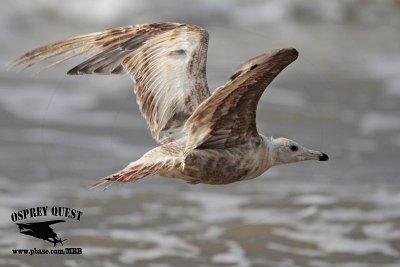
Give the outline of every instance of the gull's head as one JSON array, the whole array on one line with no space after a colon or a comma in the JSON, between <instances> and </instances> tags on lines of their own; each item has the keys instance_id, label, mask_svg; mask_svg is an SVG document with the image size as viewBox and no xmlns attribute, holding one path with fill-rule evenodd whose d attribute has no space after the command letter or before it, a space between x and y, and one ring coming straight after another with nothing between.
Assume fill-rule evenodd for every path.
<instances>
[{"instance_id":1,"label":"gull's head","mask_svg":"<svg viewBox=\"0 0 400 267\"><path fill-rule=\"evenodd\" d=\"M292 163L301 161L310 160L326 161L330 158L325 153L318 151L312 150L300 145L294 141L289 139L283 138L279 138L275 139L271 138L272 148L272 156L274 160L274 165L278 165Z\"/></svg>"}]
</instances>

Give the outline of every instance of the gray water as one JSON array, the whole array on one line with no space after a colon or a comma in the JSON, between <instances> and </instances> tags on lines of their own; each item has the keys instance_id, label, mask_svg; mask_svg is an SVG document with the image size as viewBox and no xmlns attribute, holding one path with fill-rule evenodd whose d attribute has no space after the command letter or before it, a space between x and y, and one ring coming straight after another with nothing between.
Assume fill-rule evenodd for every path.
<instances>
[{"instance_id":1,"label":"gray water","mask_svg":"<svg viewBox=\"0 0 400 267\"><path fill-rule=\"evenodd\" d=\"M20 73L0 68L0 266L298 266L327 267L400 266L400 185L399 181L400 113L400 5L395 1L272 1L255 1L250 4L237 1L206 1L186 3L175 1L112 1L42 1L1 1L0 6L0 59L3 65L26 51L59 39L116 26L159 21L178 21L201 25L209 31L208 77L210 89L224 83L235 66L253 56L278 47L296 47L300 53L299 59L281 74L264 94L259 105L257 117L258 129L263 135L288 137L312 148L326 152L331 157L329 162L306 162L273 168L257 179L223 186L189 185L177 180L154 177L144 179L133 184L115 185L106 192L87 188L99 178L119 170L155 145L135 102L131 80L126 76L65 76L66 71L83 59L79 59L36 74L40 68ZM84 211L81 221L71 220L53 227L61 236L68 238L65 247L82 247L83 255L12 255L12 249L39 248L52 249L52 244L20 234L9 216L16 210L43 205L72 207Z\"/></svg>"}]
</instances>

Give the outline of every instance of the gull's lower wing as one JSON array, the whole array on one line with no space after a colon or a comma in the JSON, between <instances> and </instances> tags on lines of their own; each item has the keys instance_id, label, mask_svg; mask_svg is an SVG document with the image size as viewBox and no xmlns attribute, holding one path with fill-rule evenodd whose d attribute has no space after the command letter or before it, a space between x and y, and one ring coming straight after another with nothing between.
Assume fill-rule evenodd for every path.
<instances>
[{"instance_id":1,"label":"gull's lower wing","mask_svg":"<svg viewBox=\"0 0 400 267\"><path fill-rule=\"evenodd\" d=\"M187 150L198 148L222 148L236 146L244 143L253 137L258 137L256 125L256 113L257 105L261 96L266 88L278 74L298 57L298 52L292 48L285 48L276 50L256 57L241 65L237 71L226 84L220 87L206 100L201 104L186 122L185 128L189 136L186 147Z\"/></svg>"},{"instance_id":2,"label":"gull's lower wing","mask_svg":"<svg viewBox=\"0 0 400 267\"><path fill-rule=\"evenodd\" d=\"M68 72L68 74L118 74L127 71L135 82L135 91L139 106L150 128L153 137L158 141L162 141L161 132L165 133L164 138L173 139L178 138L181 134L181 130L186 120L204 99L209 96L209 92L206 79L206 62L208 42L208 32L198 26L175 23L154 23L114 28L101 32L78 36L41 47L26 53L13 62L14 66L20 66L27 68L54 57L61 57L47 66L50 67L76 56L89 54L91 57Z\"/></svg>"}]
</instances>

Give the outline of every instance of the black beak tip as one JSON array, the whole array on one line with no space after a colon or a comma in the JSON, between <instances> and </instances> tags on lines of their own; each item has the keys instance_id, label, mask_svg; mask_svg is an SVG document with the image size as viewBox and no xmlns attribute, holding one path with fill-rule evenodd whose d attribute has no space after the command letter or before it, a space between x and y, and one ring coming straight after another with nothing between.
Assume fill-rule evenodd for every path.
<instances>
[{"instance_id":1,"label":"black beak tip","mask_svg":"<svg viewBox=\"0 0 400 267\"><path fill-rule=\"evenodd\" d=\"M324 153L323 152L321 156L319 156L319 161L328 161L329 159L328 155Z\"/></svg>"}]
</instances>

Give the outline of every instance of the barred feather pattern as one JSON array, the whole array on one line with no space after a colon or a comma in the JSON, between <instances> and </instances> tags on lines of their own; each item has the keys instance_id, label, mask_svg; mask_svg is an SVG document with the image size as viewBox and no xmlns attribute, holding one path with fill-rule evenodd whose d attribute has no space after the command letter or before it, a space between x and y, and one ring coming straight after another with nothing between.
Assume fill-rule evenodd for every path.
<instances>
[{"instance_id":1,"label":"barred feather pattern","mask_svg":"<svg viewBox=\"0 0 400 267\"><path fill-rule=\"evenodd\" d=\"M176 135L173 139L177 139L185 134L180 130L187 119L201 103L209 96L209 92L206 77L206 60L208 40L208 35L206 31L199 27L191 25L185 25L161 34L149 40L125 60L123 64L125 68L136 82L135 89L137 100L142 112L149 124L153 136L156 140L160 140L160 135L161 131L168 131L167 136Z\"/></svg>"},{"instance_id":2,"label":"barred feather pattern","mask_svg":"<svg viewBox=\"0 0 400 267\"><path fill-rule=\"evenodd\" d=\"M260 139L256 126L256 112L258 103L261 96L266 88L279 73L297 58L298 54L297 50L290 48L285 48L266 53L251 59L242 65L238 75L224 85L216 89L212 95L200 105L186 122L185 127L188 134L186 149L186 154L196 148L228 148L242 145L252 140L256 140Z\"/></svg>"},{"instance_id":3,"label":"barred feather pattern","mask_svg":"<svg viewBox=\"0 0 400 267\"><path fill-rule=\"evenodd\" d=\"M276 164L274 146L271 140L259 134L256 127L256 111L259 100L266 88L279 73L298 57L298 52L292 48L279 49L257 56L240 65L228 82L220 87L210 96L206 76L206 63L208 43L208 32L199 26L175 23L154 23L114 28L101 32L78 36L38 48L23 55L12 64L27 68L52 58L58 58L48 68L76 56L86 54L92 56L69 71L68 74L116 74L127 72L135 83L134 89L140 109L148 124L154 139L162 143L122 170L104 178L97 182L95 186L108 186L115 182L125 182L136 181L146 176L157 175L185 180L190 183L225 184L257 177ZM324 153L311 151L309 157L317 155L327 157Z\"/></svg>"},{"instance_id":4,"label":"barred feather pattern","mask_svg":"<svg viewBox=\"0 0 400 267\"><path fill-rule=\"evenodd\" d=\"M63 57L46 66L51 67L74 57L86 54L91 54L105 50L111 47L115 46L128 40L143 26L141 25L137 25L135 26L128 26L109 29L102 32L98 32L74 37L64 40L56 42L50 44L33 50L26 53L17 59L12 64L15 66L20 66L24 69L28 68L34 65L55 57L63 55Z\"/></svg>"},{"instance_id":5,"label":"barred feather pattern","mask_svg":"<svg viewBox=\"0 0 400 267\"><path fill-rule=\"evenodd\" d=\"M72 75L85 74L120 74L128 71L135 84L134 89L140 109L148 124L154 139L163 143L175 140L183 136L182 128L186 120L203 101L210 95L206 78L206 62L208 42L208 32L199 26L176 23L153 23L113 28L100 32L77 36L41 47L26 53L13 62L13 66L19 66L24 69L52 58L58 58L46 67L51 67L74 57L82 55L92 55L88 59L67 72ZM163 137L159 136L163 131Z\"/></svg>"},{"instance_id":6,"label":"barred feather pattern","mask_svg":"<svg viewBox=\"0 0 400 267\"><path fill-rule=\"evenodd\" d=\"M160 162L146 163L148 164L142 163L143 164L138 163L133 165L134 166L129 166L113 174L103 178L99 179L96 183L92 185L92 188L97 187L101 187L105 190L110 187L113 183L118 182L126 183L127 182L134 182L140 179L148 176L152 176L157 174L168 166L170 166L171 162L168 161L164 162Z\"/></svg>"}]
</instances>

